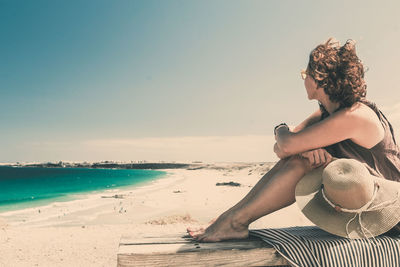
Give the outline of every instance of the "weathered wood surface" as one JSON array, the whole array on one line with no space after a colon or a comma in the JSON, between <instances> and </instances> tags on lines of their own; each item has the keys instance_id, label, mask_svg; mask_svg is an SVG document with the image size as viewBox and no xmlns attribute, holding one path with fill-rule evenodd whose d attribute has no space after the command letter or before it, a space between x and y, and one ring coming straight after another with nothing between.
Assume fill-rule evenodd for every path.
<instances>
[{"instance_id":1,"label":"weathered wood surface","mask_svg":"<svg viewBox=\"0 0 400 267\"><path fill-rule=\"evenodd\" d=\"M270 246L261 240L254 237L243 240L235 240L212 243L200 243L196 242L188 236L182 235L182 237L175 235L160 237L148 237L136 238L129 236L123 236L121 239L117 258L119 267L148 266L177 266L181 267L190 266L288 266L290 264L282 257Z\"/></svg>"}]
</instances>

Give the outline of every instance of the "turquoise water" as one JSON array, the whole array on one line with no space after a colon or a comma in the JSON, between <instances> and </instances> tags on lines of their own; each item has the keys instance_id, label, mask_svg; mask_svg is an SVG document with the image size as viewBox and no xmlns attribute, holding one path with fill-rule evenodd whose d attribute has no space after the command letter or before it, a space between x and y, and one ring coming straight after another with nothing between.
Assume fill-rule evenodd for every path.
<instances>
[{"instance_id":1,"label":"turquoise water","mask_svg":"<svg viewBox=\"0 0 400 267\"><path fill-rule=\"evenodd\" d=\"M0 167L0 212L44 205L56 201L66 201L80 198L85 193L142 184L160 178L167 173L162 171L146 170L108 169L66 168L35 168L13 167Z\"/></svg>"}]
</instances>

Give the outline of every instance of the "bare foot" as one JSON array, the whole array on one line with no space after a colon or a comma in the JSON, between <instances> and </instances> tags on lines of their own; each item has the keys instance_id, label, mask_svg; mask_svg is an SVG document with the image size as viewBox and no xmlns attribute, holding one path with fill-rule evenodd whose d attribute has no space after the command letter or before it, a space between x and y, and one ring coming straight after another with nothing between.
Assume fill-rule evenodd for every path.
<instances>
[{"instance_id":1,"label":"bare foot","mask_svg":"<svg viewBox=\"0 0 400 267\"><path fill-rule=\"evenodd\" d=\"M235 217L233 213L224 213L213 223L209 227L205 229L197 229L197 231L189 231L188 227L188 232L190 236L198 241L203 242L216 242L224 240L235 239L242 239L247 238L249 233L248 230L248 225L239 223L239 222L233 218Z\"/></svg>"},{"instance_id":2,"label":"bare foot","mask_svg":"<svg viewBox=\"0 0 400 267\"><path fill-rule=\"evenodd\" d=\"M200 232L204 232L204 228L203 227L197 228L188 227L187 229L187 233L191 234L190 233ZM209 224L207 225L210 225L214 223L217 219L215 218L213 219L207 223ZM193 237L192 234L191 236Z\"/></svg>"}]
</instances>

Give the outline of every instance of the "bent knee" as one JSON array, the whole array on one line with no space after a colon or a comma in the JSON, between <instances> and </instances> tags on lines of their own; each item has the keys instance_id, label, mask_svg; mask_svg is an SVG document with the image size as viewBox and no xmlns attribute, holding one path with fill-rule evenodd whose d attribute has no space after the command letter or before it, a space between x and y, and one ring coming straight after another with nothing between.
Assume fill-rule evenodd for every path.
<instances>
[{"instance_id":1,"label":"bent knee","mask_svg":"<svg viewBox=\"0 0 400 267\"><path fill-rule=\"evenodd\" d=\"M298 155L294 155L289 158L287 162L287 166L288 168L303 172L305 174L310 171L312 170L312 166L311 166L309 161L306 159Z\"/></svg>"}]
</instances>

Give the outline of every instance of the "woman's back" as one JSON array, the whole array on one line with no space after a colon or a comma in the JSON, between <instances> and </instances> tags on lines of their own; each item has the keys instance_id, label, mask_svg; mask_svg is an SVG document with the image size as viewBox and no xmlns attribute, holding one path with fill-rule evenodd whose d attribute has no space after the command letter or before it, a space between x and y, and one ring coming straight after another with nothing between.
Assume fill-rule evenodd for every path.
<instances>
[{"instance_id":1,"label":"woman's back","mask_svg":"<svg viewBox=\"0 0 400 267\"><path fill-rule=\"evenodd\" d=\"M378 117L384 129L384 136L382 140L372 148L368 149L359 145L348 139L326 147L326 150L333 156L339 158L350 158L355 159L365 164L371 174L395 181L400 181L400 150L396 142L391 124L384 115L377 107L374 103L362 98L359 102L360 102L366 105L374 111ZM321 121L330 115L323 109Z\"/></svg>"}]
</instances>

